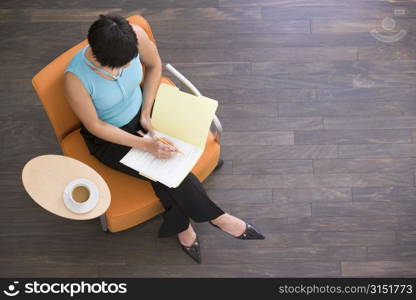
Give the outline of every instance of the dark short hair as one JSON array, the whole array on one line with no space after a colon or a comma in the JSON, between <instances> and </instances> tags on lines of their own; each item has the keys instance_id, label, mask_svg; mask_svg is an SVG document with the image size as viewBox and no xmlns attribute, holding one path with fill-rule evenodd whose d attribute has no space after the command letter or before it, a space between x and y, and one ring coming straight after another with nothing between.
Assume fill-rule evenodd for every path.
<instances>
[{"instance_id":1,"label":"dark short hair","mask_svg":"<svg viewBox=\"0 0 416 300\"><path fill-rule=\"evenodd\" d=\"M119 15L113 14L104 15L100 14L98 19L91 25L88 31L88 41L94 56L101 65L113 68L117 68L127 64L138 55L138 42L137 37L131 26L126 19Z\"/></svg>"}]
</instances>

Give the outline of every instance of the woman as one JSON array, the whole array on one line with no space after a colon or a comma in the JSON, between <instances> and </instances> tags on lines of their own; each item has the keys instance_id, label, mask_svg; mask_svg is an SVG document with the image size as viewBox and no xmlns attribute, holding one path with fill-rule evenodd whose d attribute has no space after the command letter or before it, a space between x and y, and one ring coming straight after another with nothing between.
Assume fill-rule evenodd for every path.
<instances>
[{"instance_id":1,"label":"woman","mask_svg":"<svg viewBox=\"0 0 416 300\"><path fill-rule=\"evenodd\" d=\"M175 147L163 144L155 138L150 117L154 101L161 79L161 61L156 47L140 26L130 25L122 16L110 14L100 16L90 27L88 33L88 45L75 54L65 71L64 80L66 93L71 107L82 123L81 133L90 151L98 160L112 168L150 182L156 194L164 206L163 223L159 231L159 237L166 237L176 234L182 249L196 261L201 264L199 240L190 223L190 217L196 222L210 221L210 224L239 239L264 239L263 235L250 224L225 212L212 201L195 175L191 171L177 188L169 188L158 182L152 181L118 161L133 147L149 152L156 157L168 159L175 153ZM146 68L142 90L140 86L142 74L141 60ZM154 139L143 139L144 132L148 132Z\"/></svg>"}]
</instances>

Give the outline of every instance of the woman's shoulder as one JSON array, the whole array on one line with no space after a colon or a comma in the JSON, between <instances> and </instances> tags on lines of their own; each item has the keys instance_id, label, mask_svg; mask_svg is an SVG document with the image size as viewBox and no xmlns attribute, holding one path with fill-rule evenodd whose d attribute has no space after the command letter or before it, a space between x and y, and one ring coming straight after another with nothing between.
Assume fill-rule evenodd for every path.
<instances>
[{"instance_id":1,"label":"woman's shoulder","mask_svg":"<svg viewBox=\"0 0 416 300\"><path fill-rule=\"evenodd\" d=\"M82 57L84 48L81 48L78 52L77 51L67 65L64 71L65 79L67 81L73 82L75 84L79 84L81 83L90 94L94 91L89 75L88 68L84 62ZM68 76L68 73L72 73L78 80L71 76Z\"/></svg>"},{"instance_id":2,"label":"woman's shoulder","mask_svg":"<svg viewBox=\"0 0 416 300\"><path fill-rule=\"evenodd\" d=\"M135 24L131 24L132 27L134 32L135 32L138 42L139 46L141 42L144 42L150 39L149 36L145 30L145 29L140 26Z\"/></svg>"},{"instance_id":3,"label":"woman's shoulder","mask_svg":"<svg viewBox=\"0 0 416 300\"><path fill-rule=\"evenodd\" d=\"M74 54L74 55L68 63L65 69L65 72L70 71L74 72L72 73L82 72L83 70L82 57L85 47L83 47Z\"/></svg>"},{"instance_id":4,"label":"woman's shoulder","mask_svg":"<svg viewBox=\"0 0 416 300\"><path fill-rule=\"evenodd\" d=\"M131 24L133 31L137 34L135 35L139 38L140 37L136 35L140 35L144 34L147 35L147 34L144 29L140 26L135 24Z\"/></svg>"}]
</instances>

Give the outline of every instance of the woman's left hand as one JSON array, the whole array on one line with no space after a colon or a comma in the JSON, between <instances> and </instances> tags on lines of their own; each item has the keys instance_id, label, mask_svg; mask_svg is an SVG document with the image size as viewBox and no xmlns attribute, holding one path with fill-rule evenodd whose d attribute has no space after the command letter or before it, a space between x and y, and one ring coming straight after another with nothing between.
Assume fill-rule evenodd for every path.
<instances>
[{"instance_id":1,"label":"woman's left hand","mask_svg":"<svg viewBox=\"0 0 416 300\"><path fill-rule=\"evenodd\" d=\"M143 129L147 130L147 131L151 137L153 137L155 136L155 132L151 124L150 116L143 114L141 114L140 121L140 123L143 128ZM143 135L145 135L142 130L137 131L137 132Z\"/></svg>"}]
</instances>

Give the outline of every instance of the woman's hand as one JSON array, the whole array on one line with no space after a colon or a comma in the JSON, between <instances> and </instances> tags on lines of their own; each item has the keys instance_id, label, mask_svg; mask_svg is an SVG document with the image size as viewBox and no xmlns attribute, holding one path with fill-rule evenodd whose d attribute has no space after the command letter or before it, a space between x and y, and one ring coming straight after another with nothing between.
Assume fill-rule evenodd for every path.
<instances>
[{"instance_id":1,"label":"woman's hand","mask_svg":"<svg viewBox=\"0 0 416 300\"><path fill-rule=\"evenodd\" d=\"M150 153L156 157L159 158L169 158L176 153L176 150L174 146L164 144L157 139L156 135L155 135L150 139L144 139L145 143L145 151ZM142 138L145 134L140 130L136 132L139 134Z\"/></svg>"},{"instance_id":2,"label":"woman's hand","mask_svg":"<svg viewBox=\"0 0 416 300\"><path fill-rule=\"evenodd\" d=\"M154 137L150 139L146 139L146 149L144 150L155 156L155 157L164 159L172 157L176 152L174 147L165 144L161 142Z\"/></svg>"}]
</instances>

